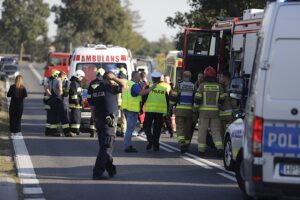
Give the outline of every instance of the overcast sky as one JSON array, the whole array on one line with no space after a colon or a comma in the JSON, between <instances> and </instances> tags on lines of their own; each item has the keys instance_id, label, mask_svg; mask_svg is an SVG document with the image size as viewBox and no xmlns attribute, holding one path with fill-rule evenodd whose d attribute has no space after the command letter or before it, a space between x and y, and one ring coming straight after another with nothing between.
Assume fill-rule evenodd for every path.
<instances>
[{"instance_id":1,"label":"overcast sky","mask_svg":"<svg viewBox=\"0 0 300 200\"><path fill-rule=\"evenodd\" d=\"M174 16L176 11L185 12L191 10L187 3L187 0L129 0L132 4L131 8L135 11L139 11L139 13L144 23L142 27L138 31L146 38L151 41L157 41L163 34L170 38L176 34L178 30L172 29L166 26L165 19L169 16ZM54 23L53 24L54 18L54 14L52 14L48 20L49 28L49 37L53 37L56 33L56 27ZM43 0L51 5L60 4L60 0Z\"/></svg>"}]
</instances>

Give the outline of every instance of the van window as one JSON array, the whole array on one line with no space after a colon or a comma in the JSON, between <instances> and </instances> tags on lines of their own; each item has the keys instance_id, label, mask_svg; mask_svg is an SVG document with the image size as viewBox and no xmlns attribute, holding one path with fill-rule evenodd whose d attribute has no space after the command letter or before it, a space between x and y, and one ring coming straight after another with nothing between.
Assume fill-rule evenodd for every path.
<instances>
[{"instance_id":1,"label":"van window","mask_svg":"<svg viewBox=\"0 0 300 200\"><path fill-rule=\"evenodd\" d=\"M127 65L124 63L78 63L76 66L76 70L83 70L85 73L85 77L82 82L83 88L88 88L90 82L96 78L96 73L99 68L102 68L106 70L109 65L114 65L119 68L117 69L125 68L127 71L128 73Z\"/></svg>"},{"instance_id":2,"label":"van window","mask_svg":"<svg viewBox=\"0 0 300 200\"><path fill-rule=\"evenodd\" d=\"M270 79L269 86L269 92L271 99L299 100L300 100L300 95L299 88L300 82L299 78L300 70L299 60L300 44L300 38L296 39L291 39L279 39L275 41L272 47L270 58L270 68L269 73L270 71L269 78Z\"/></svg>"}]
</instances>

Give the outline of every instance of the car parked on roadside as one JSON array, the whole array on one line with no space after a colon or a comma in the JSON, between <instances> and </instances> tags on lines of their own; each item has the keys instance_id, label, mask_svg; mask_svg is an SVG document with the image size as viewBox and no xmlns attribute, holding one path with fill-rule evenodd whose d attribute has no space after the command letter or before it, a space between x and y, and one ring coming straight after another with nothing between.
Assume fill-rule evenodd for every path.
<instances>
[{"instance_id":1,"label":"car parked on roadside","mask_svg":"<svg viewBox=\"0 0 300 200\"><path fill-rule=\"evenodd\" d=\"M2 80L6 78L10 78L12 79L16 78L16 76L20 74L19 66L15 64L4 64L1 69L0 71L0 75Z\"/></svg>"}]
</instances>

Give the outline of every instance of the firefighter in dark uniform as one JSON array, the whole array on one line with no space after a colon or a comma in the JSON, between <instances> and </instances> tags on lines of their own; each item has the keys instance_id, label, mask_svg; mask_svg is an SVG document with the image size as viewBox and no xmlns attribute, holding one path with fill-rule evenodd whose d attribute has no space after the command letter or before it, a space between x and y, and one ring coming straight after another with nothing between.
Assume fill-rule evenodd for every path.
<instances>
[{"instance_id":1,"label":"firefighter in dark uniform","mask_svg":"<svg viewBox=\"0 0 300 200\"><path fill-rule=\"evenodd\" d=\"M103 76L105 72L106 71L102 68L99 68L97 71L96 75L96 79L92 80L88 88L88 94L87 98L88 100L89 106L91 109L91 113L90 126L89 130L90 134L90 137L95 137L96 128L95 125L94 120L95 122L94 104L94 98L93 96L94 92L99 85L102 80L103 82Z\"/></svg>"},{"instance_id":2,"label":"firefighter in dark uniform","mask_svg":"<svg viewBox=\"0 0 300 200\"><path fill-rule=\"evenodd\" d=\"M69 97L69 112L70 130L71 132L77 135L79 135L80 131L81 115L82 103L83 103L82 98L82 87L81 82L85 76L85 73L81 70L77 70L70 80Z\"/></svg>"},{"instance_id":3,"label":"firefighter in dark uniform","mask_svg":"<svg viewBox=\"0 0 300 200\"><path fill-rule=\"evenodd\" d=\"M95 121L97 132L98 132L99 150L93 171L93 180L102 180L108 178L104 175L105 169L108 173L109 177L113 177L116 173L116 167L113 163L112 152L115 139L115 135L117 122L118 110L117 94L121 93L122 89L126 89L126 83L122 80L116 77L118 70L116 66L111 64L105 67L106 73L104 74L103 81L100 81L99 85L94 91L92 95L94 99L94 105Z\"/></svg>"},{"instance_id":4,"label":"firefighter in dark uniform","mask_svg":"<svg viewBox=\"0 0 300 200\"><path fill-rule=\"evenodd\" d=\"M46 114L46 120L45 135L48 136L60 136L60 134L58 132L57 118L54 114L53 110L51 110L50 104L49 99L50 101L51 94L50 85L55 78L57 78L58 74L61 73L57 70L53 70L51 74L51 77L47 78L46 77L43 81L44 89L44 96L43 101L45 106Z\"/></svg>"},{"instance_id":5,"label":"firefighter in dark uniform","mask_svg":"<svg viewBox=\"0 0 300 200\"><path fill-rule=\"evenodd\" d=\"M50 102L50 107L53 112L54 116L56 116L58 120L58 122L60 122L62 126L63 132L66 137L70 137L75 136L70 132L69 127L69 122L67 114L63 100L63 94L64 96L63 87L63 80L64 82L66 75L64 71L60 72L57 78L52 81L50 85L51 95L49 102Z\"/></svg>"}]
</instances>

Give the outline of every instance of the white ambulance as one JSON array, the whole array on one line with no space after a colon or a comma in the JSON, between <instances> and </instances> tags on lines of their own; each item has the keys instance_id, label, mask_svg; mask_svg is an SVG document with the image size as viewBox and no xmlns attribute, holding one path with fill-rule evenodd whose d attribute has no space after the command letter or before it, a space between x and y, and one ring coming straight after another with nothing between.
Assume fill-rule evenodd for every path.
<instances>
[{"instance_id":1,"label":"white ambulance","mask_svg":"<svg viewBox=\"0 0 300 200\"><path fill-rule=\"evenodd\" d=\"M236 164L237 180L241 190L250 198L272 197L272 199L282 198L300 199L300 107L300 99L299 84L300 64L299 60L300 44L300 0L281 0L268 4L264 17L261 30L259 33L258 46L253 67L245 118L244 122L245 126L241 150L238 152Z\"/></svg>"},{"instance_id":2,"label":"white ambulance","mask_svg":"<svg viewBox=\"0 0 300 200\"><path fill-rule=\"evenodd\" d=\"M82 112L82 128L89 127L90 111L87 100L87 90L90 82L96 78L96 73L99 68L103 68L105 70L109 66L114 65L119 69L123 68L127 69L128 79L131 79L131 74L134 69L134 65L132 56L131 51L125 48L116 46L99 44L97 45L92 44L88 44L83 47L79 47L74 50L71 57L71 61L69 73L69 79L75 74L76 70L80 70L84 71L86 76L83 81L83 90L84 104Z\"/></svg>"}]
</instances>

